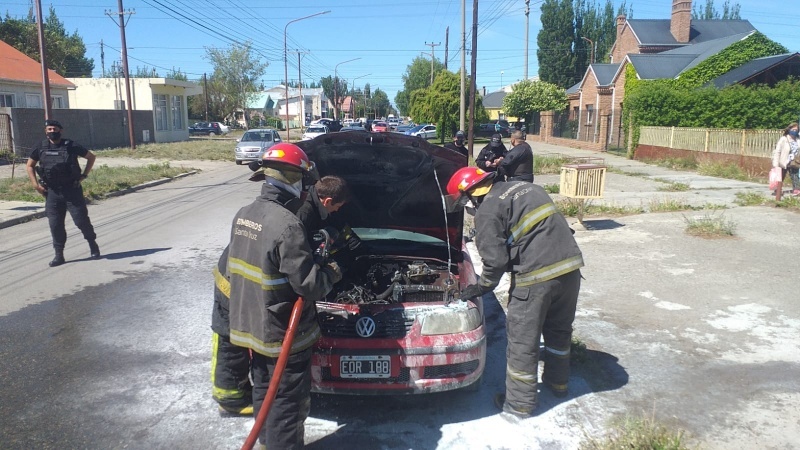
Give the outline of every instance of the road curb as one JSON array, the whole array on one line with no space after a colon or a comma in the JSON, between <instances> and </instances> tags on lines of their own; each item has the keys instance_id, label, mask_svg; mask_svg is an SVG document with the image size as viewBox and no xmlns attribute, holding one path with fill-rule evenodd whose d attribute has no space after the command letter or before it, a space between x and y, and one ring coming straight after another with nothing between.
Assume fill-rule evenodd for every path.
<instances>
[{"instance_id":1,"label":"road curb","mask_svg":"<svg viewBox=\"0 0 800 450\"><path fill-rule=\"evenodd\" d=\"M104 198L109 198L116 197L135 192L143 189L157 186L163 184L188 176L199 173L196 170L185 173L179 174L174 177L155 180L134 186L107 194ZM19 224L31 221L45 216L47 214L42 210L27 214L23 214L14 218L0 222L0 229L7 228Z\"/></svg>"}]
</instances>

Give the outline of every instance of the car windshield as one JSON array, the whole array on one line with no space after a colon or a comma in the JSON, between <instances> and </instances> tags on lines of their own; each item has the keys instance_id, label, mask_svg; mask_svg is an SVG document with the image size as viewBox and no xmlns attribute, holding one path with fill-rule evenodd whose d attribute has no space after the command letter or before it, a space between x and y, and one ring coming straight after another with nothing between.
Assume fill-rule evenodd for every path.
<instances>
[{"instance_id":1,"label":"car windshield","mask_svg":"<svg viewBox=\"0 0 800 450\"><path fill-rule=\"evenodd\" d=\"M402 230L375 228L354 228L353 230L358 237L363 241L376 240L398 240L429 244L445 244L445 242L437 238L423 234Z\"/></svg>"},{"instance_id":2,"label":"car windshield","mask_svg":"<svg viewBox=\"0 0 800 450\"><path fill-rule=\"evenodd\" d=\"M382 126L386 126L386 123L382 122L374 122L373 125L376 126L380 127Z\"/></svg>"},{"instance_id":3,"label":"car windshield","mask_svg":"<svg viewBox=\"0 0 800 450\"><path fill-rule=\"evenodd\" d=\"M425 127L421 125L419 125L410 129L409 131L414 132L422 130Z\"/></svg>"},{"instance_id":4,"label":"car windshield","mask_svg":"<svg viewBox=\"0 0 800 450\"><path fill-rule=\"evenodd\" d=\"M264 131L248 131L242 136L241 141L245 142L262 141L272 141L272 133Z\"/></svg>"},{"instance_id":5,"label":"car windshield","mask_svg":"<svg viewBox=\"0 0 800 450\"><path fill-rule=\"evenodd\" d=\"M323 127L308 127L306 131L309 133L325 133L325 128Z\"/></svg>"}]
</instances>

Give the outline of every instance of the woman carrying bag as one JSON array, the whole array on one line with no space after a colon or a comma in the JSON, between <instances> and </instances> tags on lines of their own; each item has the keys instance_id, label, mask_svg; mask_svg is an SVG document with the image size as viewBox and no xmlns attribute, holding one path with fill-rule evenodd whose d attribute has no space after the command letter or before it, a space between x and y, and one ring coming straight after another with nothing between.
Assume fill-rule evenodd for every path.
<instances>
[{"instance_id":1,"label":"woman carrying bag","mask_svg":"<svg viewBox=\"0 0 800 450\"><path fill-rule=\"evenodd\" d=\"M781 168L781 183L785 177L787 172L790 174L793 189L792 194L796 196L800 195L800 154L797 153L800 146L800 141L798 138L798 123L794 122L785 129L783 134L777 143L772 155L772 168ZM775 191L776 199L780 199L781 192L778 191L783 188L779 187Z\"/></svg>"}]
</instances>

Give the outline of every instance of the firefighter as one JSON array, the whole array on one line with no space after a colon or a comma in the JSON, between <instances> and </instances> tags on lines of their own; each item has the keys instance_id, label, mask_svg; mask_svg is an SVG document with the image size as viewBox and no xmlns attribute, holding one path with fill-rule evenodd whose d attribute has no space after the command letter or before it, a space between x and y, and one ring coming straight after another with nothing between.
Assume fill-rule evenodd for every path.
<instances>
[{"instance_id":1,"label":"firefighter","mask_svg":"<svg viewBox=\"0 0 800 450\"><path fill-rule=\"evenodd\" d=\"M67 238L65 223L67 210L89 244L91 259L97 259L101 256L94 229L89 217L81 182L86 179L91 171L96 158L93 153L69 139L62 138L62 124L55 120L45 120L46 139L36 144L26 164L26 171L34 189L45 197L45 211L48 218L55 254L55 258L48 263L51 268L65 263L64 250ZM82 171L77 157L85 158L87 162ZM42 180L41 184L37 179L37 171Z\"/></svg>"},{"instance_id":2,"label":"firefighter","mask_svg":"<svg viewBox=\"0 0 800 450\"><path fill-rule=\"evenodd\" d=\"M465 134L463 130L458 130L455 134L453 138L453 142L445 145L444 148L445 148L457 151L465 156L469 156L469 151L465 145Z\"/></svg>"},{"instance_id":3,"label":"firefighter","mask_svg":"<svg viewBox=\"0 0 800 450\"><path fill-rule=\"evenodd\" d=\"M511 144L512 148L506 153L503 159L497 166L497 173L508 181L522 181L533 182L534 178L533 173L533 152L531 146L524 140L522 130L515 130L511 135Z\"/></svg>"},{"instance_id":4,"label":"firefighter","mask_svg":"<svg viewBox=\"0 0 800 450\"><path fill-rule=\"evenodd\" d=\"M475 160L477 166L485 171L496 171L498 166L503 160L508 150L502 142L502 138L500 134L496 133L492 135L490 142L480 151L480 152Z\"/></svg>"},{"instance_id":5,"label":"firefighter","mask_svg":"<svg viewBox=\"0 0 800 450\"><path fill-rule=\"evenodd\" d=\"M271 449L296 449L304 446L304 423L310 410L311 370L312 347L320 336L315 302L323 298L341 278L341 272L334 262L321 267L314 262L303 225L295 214L304 201L307 187L312 184L313 164L299 147L289 143L279 143L269 148L261 159L265 178L261 194L253 203L240 209L233 220L226 274L230 283L230 344L252 350L251 373L253 384L253 405L256 416L264 400L285 336L292 308L299 295L306 301L272 409L263 428L259 432L259 442Z\"/></svg>"},{"instance_id":6,"label":"firefighter","mask_svg":"<svg viewBox=\"0 0 800 450\"><path fill-rule=\"evenodd\" d=\"M495 403L503 412L519 418L530 417L537 405L538 371L540 335L544 337L544 370L541 382L558 396L567 395L572 328L581 281L580 269L584 264L581 252L564 217L559 213L549 196L542 188L531 183L519 181L504 182L494 173L470 166L457 170L448 182L447 192L456 208L462 207L470 200L475 206L476 245L483 263L483 271L478 283L466 287L461 295L463 299L475 298L492 291L498 284L504 272L512 272L507 309L507 351L506 392L495 396Z\"/></svg>"}]
</instances>

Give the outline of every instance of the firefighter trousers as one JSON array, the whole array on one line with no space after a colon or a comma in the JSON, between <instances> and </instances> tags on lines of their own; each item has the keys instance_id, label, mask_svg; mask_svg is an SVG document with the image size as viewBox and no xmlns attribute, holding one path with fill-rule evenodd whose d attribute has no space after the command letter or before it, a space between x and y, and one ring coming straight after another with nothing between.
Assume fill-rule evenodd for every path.
<instances>
[{"instance_id":1,"label":"firefighter trousers","mask_svg":"<svg viewBox=\"0 0 800 450\"><path fill-rule=\"evenodd\" d=\"M53 247L58 250L63 250L66 244L67 236L65 225L66 212L69 211L73 221L86 240L91 242L97 238L89 217L82 188L79 183L76 187L48 188L46 195L45 210L48 219L53 242Z\"/></svg>"},{"instance_id":2,"label":"firefighter trousers","mask_svg":"<svg viewBox=\"0 0 800 450\"><path fill-rule=\"evenodd\" d=\"M523 287L515 286L513 276L509 297L507 312L507 339L506 402L516 410L529 413L537 407L538 375L538 365L540 357L540 337L544 338L545 349L542 381L555 390L566 392L570 368L570 352L572 331L581 279L580 271L576 270L553 279Z\"/></svg>"},{"instance_id":3,"label":"firefighter trousers","mask_svg":"<svg viewBox=\"0 0 800 450\"><path fill-rule=\"evenodd\" d=\"M215 332L212 335L212 367L211 371L212 385L212 396L217 403L224 408L237 409L249 406L252 401L252 387L249 379L250 363L250 353L249 349L231 344L229 336L219 334Z\"/></svg>"},{"instance_id":4,"label":"firefighter trousers","mask_svg":"<svg viewBox=\"0 0 800 450\"><path fill-rule=\"evenodd\" d=\"M259 432L259 442L268 449L292 450L304 448L304 423L310 412L311 372L311 362L312 348L290 355L265 424ZM262 405L277 363L277 358L269 357L253 352L252 370L254 415L257 417Z\"/></svg>"}]
</instances>

